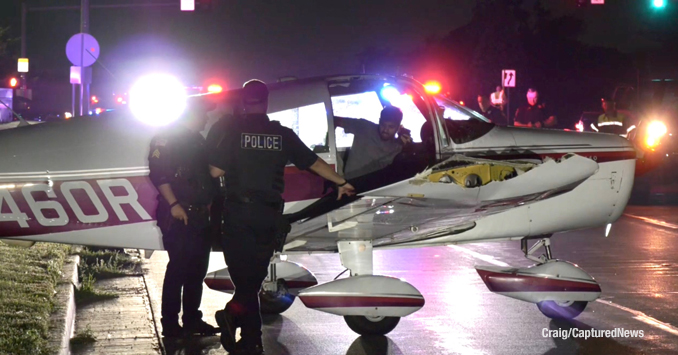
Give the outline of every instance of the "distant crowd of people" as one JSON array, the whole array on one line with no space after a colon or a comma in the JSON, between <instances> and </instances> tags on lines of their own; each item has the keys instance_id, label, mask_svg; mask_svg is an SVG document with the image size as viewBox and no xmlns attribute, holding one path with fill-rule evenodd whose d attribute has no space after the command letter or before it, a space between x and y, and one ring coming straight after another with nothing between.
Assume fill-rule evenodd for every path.
<instances>
[{"instance_id":1,"label":"distant crowd of people","mask_svg":"<svg viewBox=\"0 0 678 355\"><path fill-rule=\"evenodd\" d=\"M527 93L527 104L520 107L516 110L513 122L513 125L519 127L530 127L539 128L552 127L556 125L557 121L556 117L547 110L545 104L540 104L538 100L538 92L535 88L530 88ZM507 117L504 113L508 104L508 100L504 90L501 86L497 86L496 91L489 96L478 95L478 106L481 113L495 124L505 126L509 125L509 121Z\"/></svg>"}]
</instances>

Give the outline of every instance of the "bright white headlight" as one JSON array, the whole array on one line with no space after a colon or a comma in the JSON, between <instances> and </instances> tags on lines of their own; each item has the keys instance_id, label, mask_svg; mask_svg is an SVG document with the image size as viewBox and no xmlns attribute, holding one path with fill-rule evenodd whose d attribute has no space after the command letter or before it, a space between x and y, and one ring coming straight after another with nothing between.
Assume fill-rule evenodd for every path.
<instances>
[{"instance_id":1,"label":"bright white headlight","mask_svg":"<svg viewBox=\"0 0 678 355\"><path fill-rule=\"evenodd\" d=\"M162 126L173 122L179 118L186 108L186 101L187 95L183 84L177 79L169 75L163 74L153 74L141 78L134 84L129 93L130 97L129 107L135 117L146 124L154 126Z\"/></svg>"}]
</instances>

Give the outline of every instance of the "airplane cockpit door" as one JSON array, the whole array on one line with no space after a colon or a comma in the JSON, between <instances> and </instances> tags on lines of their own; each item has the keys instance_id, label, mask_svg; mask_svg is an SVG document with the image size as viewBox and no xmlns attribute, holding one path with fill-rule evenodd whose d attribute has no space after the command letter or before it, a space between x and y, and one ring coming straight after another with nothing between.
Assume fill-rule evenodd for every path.
<instances>
[{"instance_id":1,"label":"airplane cockpit door","mask_svg":"<svg viewBox=\"0 0 678 355\"><path fill-rule=\"evenodd\" d=\"M333 143L334 139L332 131L328 129L331 116L330 99L325 81L319 80L312 81L294 80L270 85L268 116L272 120L279 121L282 125L291 129L297 134L304 144L330 165L336 166L336 151ZM285 189L283 197L286 202L285 213L290 213L302 209L321 197L325 191L325 180L321 177L306 171L301 171L292 165L288 165L285 170Z\"/></svg>"}]
</instances>

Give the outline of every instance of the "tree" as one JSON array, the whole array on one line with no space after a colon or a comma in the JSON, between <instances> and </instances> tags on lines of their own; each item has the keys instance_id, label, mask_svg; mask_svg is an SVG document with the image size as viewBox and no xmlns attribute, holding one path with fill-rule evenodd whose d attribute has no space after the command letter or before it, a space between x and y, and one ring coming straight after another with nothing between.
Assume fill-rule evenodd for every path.
<instances>
[{"instance_id":1,"label":"tree","mask_svg":"<svg viewBox=\"0 0 678 355\"><path fill-rule=\"evenodd\" d=\"M10 27L0 27L0 78L4 78L16 72L16 66L18 55L17 46L19 42L19 38L12 38L10 34Z\"/></svg>"}]
</instances>

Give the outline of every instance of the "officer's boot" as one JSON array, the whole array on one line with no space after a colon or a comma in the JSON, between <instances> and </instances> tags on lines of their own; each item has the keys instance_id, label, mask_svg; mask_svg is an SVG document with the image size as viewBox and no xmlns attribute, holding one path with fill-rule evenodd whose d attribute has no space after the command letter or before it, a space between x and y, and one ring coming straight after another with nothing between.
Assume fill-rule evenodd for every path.
<instances>
[{"instance_id":1,"label":"officer's boot","mask_svg":"<svg viewBox=\"0 0 678 355\"><path fill-rule=\"evenodd\" d=\"M225 350L230 353L234 353L236 346L236 342L235 335L237 327L236 320L233 314L229 311L227 306L226 309L217 311L215 314L215 318L220 328L221 334L221 342Z\"/></svg>"},{"instance_id":2,"label":"officer's boot","mask_svg":"<svg viewBox=\"0 0 678 355\"><path fill-rule=\"evenodd\" d=\"M162 335L165 337L172 338L179 337L183 336L183 328L179 325L178 320L174 321L170 321L164 318L160 320L163 328Z\"/></svg>"},{"instance_id":3,"label":"officer's boot","mask_svg":"<svg viewBox=\"0 0 678 355\"><path fill-rule=\"evenodd\" d=\"M212 336L219 333L219 329L207 323L201 319L196 320L198 321L193 321L188 323L184 325L185 334L189 336L191 335L195 335Z\"/></svg>"}]
</instances>

